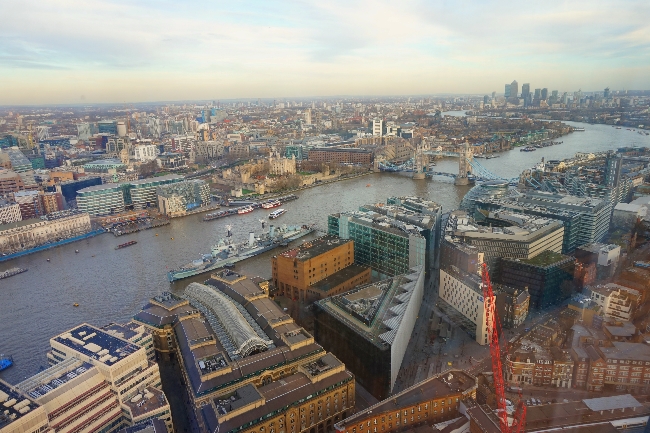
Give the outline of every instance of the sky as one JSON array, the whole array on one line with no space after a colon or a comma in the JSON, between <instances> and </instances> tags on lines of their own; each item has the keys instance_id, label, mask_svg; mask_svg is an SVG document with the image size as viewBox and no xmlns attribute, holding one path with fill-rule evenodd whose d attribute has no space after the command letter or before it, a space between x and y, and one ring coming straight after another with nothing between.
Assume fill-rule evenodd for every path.
<instances>
[{"instance_id":1,"label":"sky","mask_svg":"<svg viewBox=\"0 0 650 433\"><path fill-rule=\"evenodd\" d=\"M252 1L140 0L1 0L0 5L0 105L37 104L114 103L183 100L213 100L237 98L272 98L346 95L423 95L446 93L483 94L503 92L505 82L531 83L531 89L545 87L562 91L616 89L650 89L650 1L620 0L615 1L583 0L560 1L410 0L256 0Z\"/></svg>"}]
</instances>

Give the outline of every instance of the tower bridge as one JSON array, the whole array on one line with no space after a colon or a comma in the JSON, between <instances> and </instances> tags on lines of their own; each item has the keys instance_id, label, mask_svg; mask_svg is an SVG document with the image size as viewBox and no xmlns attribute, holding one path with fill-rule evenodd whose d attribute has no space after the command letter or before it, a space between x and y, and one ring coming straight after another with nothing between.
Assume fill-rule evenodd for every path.
<instances>
[{"instance_id":1,"label":"tower bridge","mask_svg":"<svg viewBox=\"0 0 650 433\"><path fill-rule=\"evenodd\" d=\"M422 179L426 177L439 176L445 176L453 178L456 185L466 185L473 181L505 180L512 184L516 184L519 180L518 178L508 179L493 173L479 162L473 158L473 153L466 142L460 152L437 150L424 150L420 148L417 149L413 158L401 164L395 164L385 161L377 161L376 166L379 171L396 172L412 172L414 179ZM424 162L424 156L432 156L455 157L459 157L459 168L458 173L440 172L429 169Z\"/></svg>"}]
</instances>

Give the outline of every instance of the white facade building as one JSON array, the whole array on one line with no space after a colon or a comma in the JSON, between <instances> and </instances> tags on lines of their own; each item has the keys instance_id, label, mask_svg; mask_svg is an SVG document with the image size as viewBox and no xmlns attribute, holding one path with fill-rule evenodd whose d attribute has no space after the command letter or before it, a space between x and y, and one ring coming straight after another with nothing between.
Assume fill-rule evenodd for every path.
<instances>
[{"instance_id":1,"label":"white facade building","mask_svg":"<svg viewBox=\"0 0 650 433\"><path fill-rule=\"evenodd\" d=\"M625 321L630 321L635 308L641 296L638 291L612 283L609 283L604 285L594 286L587 288L590 294L591 300L602 308L604 316L608 318L612 318Z\"/></svg>"},{"instance_id":2,"label":"white facade building","mask_svg":"<svg viewBox=\"0 0 650 433\"><path fill-rule=\"evenodd\" d=\"M473 275L467 275L466 278L461 278L460 273L456 273L451 270L447 271L440 269L440 281L439 294L440 298L449 304L469 321L474 324L475 332L475 339L480 345L484 345L488 344L488 329L486 323L486 304L483 296L480 277Z\"/></svg>"},{"instance_id":3,"label":"white facade building","mask_svg":"<svg viewBox=\"0 0 650 433\"><path fill-rule=\"evenodd\" d=\"M134 151L134 159L141 162L146 162L154 160L158 156L159 152L158 146L150 144L152 145L139 145L135 146Z\"/></svg>"},{"instance_id":4,"label":"white facade building","mask_svg":"<svg viewBox=\"0 0 650 433\"><path fill-rule=\"evenodd\" d=\"M3 230L0 230L0 253L4 253L9 254L42 245L48 242L54 242L88 233L91 229L90 218L87 213L63 213L61 217L51 217L47 219L33 219L24 221L20 221L7 226L3 226Z\"/></svg>"},{"instance_id":5,"label":"white facade building","mask_svg":"<svg viewBox=\"0 0 650 433\"><path fill-rule=\"evenodd\" d=\"M21 221L22 218L20 209L19 204L15 203L11 204L4 204L4 205L0 203L0 224L6 224L14 222Z\"/></svg>"},{"instance_id":6,"label":"white facade building","mask_svg":"<svg viewBox=\"0 0 650 433\"><path fill-rule=\"evenodd\" d=\"M383 120L379 119L374 119L373 122L373 135L376 136L382 136L383 134Z\"/></svg>"}]
</instances>

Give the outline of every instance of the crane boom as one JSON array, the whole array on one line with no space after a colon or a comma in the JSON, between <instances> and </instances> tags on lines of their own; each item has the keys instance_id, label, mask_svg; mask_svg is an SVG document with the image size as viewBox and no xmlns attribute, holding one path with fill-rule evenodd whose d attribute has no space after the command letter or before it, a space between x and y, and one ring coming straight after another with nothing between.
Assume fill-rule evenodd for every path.
<instances>
[{"instance_id":1,"label":"crane boom","mask_svg":"<svg viewBox=\"0 0 650 433\"><path fill-rule=\"evenodd\" d=\"M488 335L492 365L493 379L497 403L497 413L500 423L500 429L502 433L510 433L506 409L505 392L499 340L500 331L500 324L497 316L496 303L496 298L494 294L486 263L483 263L482 272L482 287L485 306L485 317Z\"/></svg>"}]
</instances>

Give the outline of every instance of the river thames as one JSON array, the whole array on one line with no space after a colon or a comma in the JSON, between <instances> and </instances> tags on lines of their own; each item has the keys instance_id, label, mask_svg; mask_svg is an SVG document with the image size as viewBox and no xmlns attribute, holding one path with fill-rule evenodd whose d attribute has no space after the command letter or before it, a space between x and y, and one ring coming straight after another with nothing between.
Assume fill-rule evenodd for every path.
<instances>
[{"instance_id":1,"label":"river thames","mask_svg":"<svg viewBox=\"0 0 650 433\"><path fill-rule=\"evenodd\" d=\"M46 354L51 337L83 322L101 326L110 322L124 322L129 320L149 298L164 291L182 292L189 282L206 280L207 274L169 284L165 273L205 253L226 233L226 225L230 224L236 241L246 240L249 231L261 232L260 218L268 222L268 211L258 210L249 214L205 222L197 215L172 220L170 225L117 238L110 233L0 264L0 271L16 266L28 268L28 272L0 281L0 352L14 357L15 365L1 373L0 378L15 383L37 372L40 366L47 366ZM273 222L277 225L288 224L315 224L322 229L327 226L327 214L356 209L362 204L380 202L393 195L417 195L436 201L447 211L456 208L464 195L471 187L455 187L451 178L442 177L414 181L406 174L374 173L360 178L328 184L298 192L299 199L285 204L286 214ZM562 159L573 156L577 152L598 152L625 146L650 146L650 137L604 125L594 125L566 122L571 125L587 129L556 139L564 144L522 153L517 149L500 154L499 158L479 160L482 165L505 178L516 178L523 169L530 167L541 160ZM270 278L270 258L277 250L237 264L236 271ZM438 160L436 171L457 173L458 159ZM136 246L114 251L116 245L131 240L137 241Z\"/></svg>"}]
</instances>

